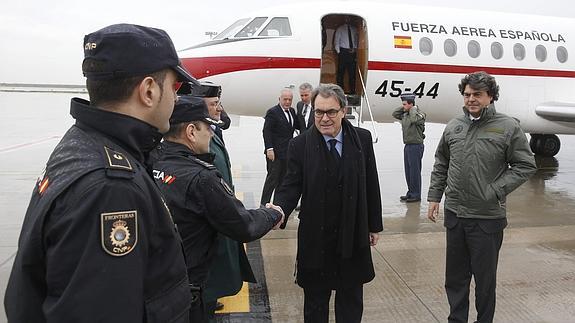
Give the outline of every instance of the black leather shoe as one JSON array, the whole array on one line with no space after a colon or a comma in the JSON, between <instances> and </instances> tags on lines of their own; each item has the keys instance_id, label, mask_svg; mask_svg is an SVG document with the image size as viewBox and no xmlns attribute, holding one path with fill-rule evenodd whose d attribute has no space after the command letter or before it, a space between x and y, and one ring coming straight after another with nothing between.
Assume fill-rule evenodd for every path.
<instances>
[{"instance_id":1,"label":"black leather shoe","mask_svg":"<svg viewBox=\"0 0 575 323\"><path fill-rule=\"evenodd\" d=\"M421 198L410 197L406 199L405 202L417 202L421 201Z\"/></svg>"},{"instance_id":2,"label":"black leather shoe","mask_svg":"<svg viewBox=\"0 0 575 323\"><path fill-rule=\"evenodd\" d=\"M403 201L407 200L408 198L408 196L404 195L405 196L400 196L400 200Z\"/></svg>"},{"instance_id":3,"label":"black leather shoe","mask_svg":"<svg viewBox=\"0 0 575 323\"><path fill-rule=\"evenodd\" d=\"M217 311L219 311L223 309L224 308L224 304L220 302L216 302L215 309Z\"/></svg>"}]
</instances>

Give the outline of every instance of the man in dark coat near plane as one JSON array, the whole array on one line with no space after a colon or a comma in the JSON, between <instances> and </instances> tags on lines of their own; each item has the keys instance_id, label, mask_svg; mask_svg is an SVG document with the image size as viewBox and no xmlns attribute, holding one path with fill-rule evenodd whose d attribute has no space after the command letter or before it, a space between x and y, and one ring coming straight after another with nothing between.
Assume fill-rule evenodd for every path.
<instances>
[{"instance_id":1,"label":"man in dark coat near plane","mask_svg":"<svg viewBox=\"0 0 575 323\"><path fill-rule=\"evenodd\" d=\"M301 209L299 217L296 281L304 290L304 322L329 322L329 301L332 290L336 290L335 301L336 322L360 322L363 310L363 285L375 277L370 246L375 246L378 240L378 232L383 230L379 184L371 134L367 130L353 127L345 118L346 99L343 90L335 84L323 84L312 92L312 102L316 125L289 143L287 173L274 198L274 203L290 215L301 195Z\"/></svg>"}]
</instances>

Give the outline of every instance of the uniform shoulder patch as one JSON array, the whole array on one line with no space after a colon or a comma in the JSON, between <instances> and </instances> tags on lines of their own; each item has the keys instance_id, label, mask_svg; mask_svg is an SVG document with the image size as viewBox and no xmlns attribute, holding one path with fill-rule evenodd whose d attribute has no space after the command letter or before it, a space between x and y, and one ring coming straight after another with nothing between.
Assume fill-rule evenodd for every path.
<instances>
[{"instance_id":1,"label":"uniform shoulder patch","mask_svg":"<svg viewBox=\"0 0 575 323\"><path fill-rule=\"evenodd\" d=\"M46 175L46 171L45 168L41 176L37 179L38 193L41 197L42 196L48 187L50 183L50 179Z\"/></svg>"},{"instance_id":2,"label":"uniform shoulder patch","mask_svg":"<svg viewBox=\"0 0 575 323\"><path fill-rule=\"evenodd\" d=\"M193 159L194 161L208 169L216 169L216 167L212 164L204 161L196 157L193 157Z\"/></svg>"},{"instance_id":3,"label":"uniform shoulder patch","mask_svg":"<svg viewBox=\"0 0 575 323\"><path fill-rule=\"evenodd\" d=\"M234 196L234 194L231 188L225 181L223 178L220 178L220 182L224 188L225 191L230 195Z\"/></svg>"},{"instance_id":4,"label":"uniform shoulder patch","mask_svg":"<svg viewBox=\"0 0 575 323\"><path fill-rule=\"evenodd\" d=\"M113 256L124 256L131 252L136 246L138 239L138 235L137 210L129 210L131 211L126 211L107 213L101 213L101 245L105 252Z\"/></svg>"},{"instance_id":5,"label":"uniform shoulder patch","mask_svg":"<svg viewBox=\"0 0 575 323\"><path fill-rule=\"evenodd\" d=\"M122 153L114 150L108 147L104 146L105 151L107 159L107 164L108 162L107 168L119 169L128 170L133 170L132 166L128 158Z\"/></svg>"}]
</instances>

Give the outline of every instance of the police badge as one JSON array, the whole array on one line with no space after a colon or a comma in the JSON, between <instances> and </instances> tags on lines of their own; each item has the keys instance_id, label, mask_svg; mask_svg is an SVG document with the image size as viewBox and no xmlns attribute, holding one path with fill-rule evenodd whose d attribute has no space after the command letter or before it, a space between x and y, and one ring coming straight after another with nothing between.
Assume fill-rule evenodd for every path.
<instances>
[{"instance_id":1,"label":"police badge","mask_svg":"<svg viewBox=\"0 0 575 323\"><path fill-rule=\"evenodd\" d=\"M135 248L138 238L137 213L137 210L108 213L101 213L101 243L104 251L113 256L123 256L131 252Z\"/></svg>"}]
</instances>

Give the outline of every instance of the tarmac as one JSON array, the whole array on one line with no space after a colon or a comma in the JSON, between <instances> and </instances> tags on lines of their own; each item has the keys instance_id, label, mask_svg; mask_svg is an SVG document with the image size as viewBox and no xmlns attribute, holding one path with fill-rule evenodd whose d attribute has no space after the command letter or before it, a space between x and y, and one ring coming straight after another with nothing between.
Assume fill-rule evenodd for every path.
<instances>
[{"instance_id":1,"label":"tarmac","mask_svg":"<svg viewBox=\"0 0 575 323\"><path fill-rule=\"evenodd\" d=\"M566 323L575 321L575 136L561 136L562 149L555 158L537 159L539 170L532 178L508 196L508 224L500 254L498 274L496 322L503 323L525 322ZM449 309L444 289L445 234L442 222L434 223L427 219L427 202L405 204L398 199L406 190L403 168L403 147L400 124L375 124L379 139L374 145L377 160L383 208L384 230L372 253L377 278L364 286L364 322L446 322ZM52 150L73 121L69 114L69 100L74 95L65 93L14 93L0 92L0 105L2 137L0 148L0 295L2 300L11 268L23 219L32 189ZM297 212L292 215L286 229L270 232L261 240L247 244L248 254L259 283L247 285L238 296L224 299L224 310L216 316L216 322L303 322L303 291L295 284L293 276L296 250ZM232 127L223 133L231 157L233 176L238 198L250 209L258 206L266 171L261 130L263 125L263 118L232 116ZM424 196L427 191L434 153L444 125L427 124L422 176ZM472 288L470 322L476 317ZM3 306L0 315L0 323L6 322ZM362 125L372 131L371 122ZM261 107L263 116L268 107ZM330 322L336 321L332 312Z\"/></svg>"}]
</instances>

